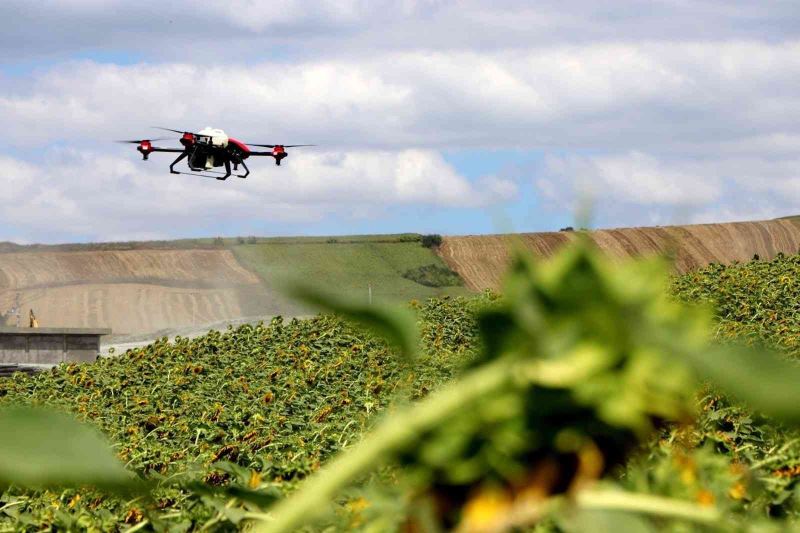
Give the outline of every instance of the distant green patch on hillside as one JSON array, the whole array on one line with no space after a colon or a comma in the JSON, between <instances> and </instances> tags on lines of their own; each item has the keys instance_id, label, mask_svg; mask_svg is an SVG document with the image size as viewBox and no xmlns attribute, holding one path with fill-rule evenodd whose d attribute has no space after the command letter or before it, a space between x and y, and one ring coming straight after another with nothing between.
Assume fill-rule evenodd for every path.
<instances>
[{"instance_id":1,"label":"distant green patch on hillside","mask_svg":"<svg viewBox=\"0 0 800 533\"><path fill-rule=\"evenodd\" d=\"M403 274L404 278L412 280L419 284L431 287L441 287L458 286L463 285L463 281L456 272L452 271L449 267L436 264L430 264L415 268L410 269Z\"/></svg>"},{"instance_id":2,"label":"distant green patch on hillside","mask_svg":"<svg viewBox=\"0 0 800 533\"><path fill-rule=\"evenodd\" d=\"M399 234L346 235L330 236L307 236L285 237L249 237L245 238L246 242L250 244L336 244L359 243L404 243L412 242L417 243L421 242L422 238L421 234L411 233L403 233ZM226 244L233 244L234 240L238 245L241 238L238 237L234 239L225 239Z\"/></svg>"},{"instance_id":3,"label":"distant green patch on hillside","mask_svg":"<svg viewBox=\"0 0 800 533\"><path fill-rule=\"evenodd\" d=\"M372 241L368 236L358 237L315 238L320 240L301 239L261 240L255 244L241 244L230 246L237 258L243 266L259 275L269 287L279 287L286 279L298 279L314 283L331 290L367 300L371 286L373 302L406 302L413 299L422 300L436 296L469 294L468 290L461 286L431 287L403 277L406 273L427 265L435 265L444 269L448 268L433 251L420 245L419 236L413 241L407 236L380 236Z\"/></svg>"}]
</instances>

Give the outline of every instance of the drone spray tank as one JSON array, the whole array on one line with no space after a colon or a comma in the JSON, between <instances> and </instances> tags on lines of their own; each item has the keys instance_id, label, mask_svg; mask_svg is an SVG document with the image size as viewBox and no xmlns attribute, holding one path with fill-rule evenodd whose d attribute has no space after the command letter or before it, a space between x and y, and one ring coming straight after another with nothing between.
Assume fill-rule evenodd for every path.
<instances>
[{"instance_id":1,"label":"drone spray tank","mask_svg":"<svg viewBox=\"0 0 800 533\"><path fill-rule=\"evenodd\" d=\"M229 139L224 130L207 127L197 132L196 143L203 144L218 148L224 148L228 146ZM216 166L219 166L223 163L215 161L214 154L197 152L195 157L192 158L191 164L196 168L202 168L209 170Z\"/></svg>"}]
</instances>

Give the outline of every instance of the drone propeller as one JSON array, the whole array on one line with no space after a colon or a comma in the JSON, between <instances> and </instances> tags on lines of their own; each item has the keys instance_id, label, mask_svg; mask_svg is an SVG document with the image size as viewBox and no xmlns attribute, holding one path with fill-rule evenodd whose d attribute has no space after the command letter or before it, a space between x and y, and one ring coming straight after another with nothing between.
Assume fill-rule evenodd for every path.
<instances>
[{"instance_id":1,"label":"drone propeller","mask_svg":"<svg viewBox=\"0 0 800 533\"><path fill-rule=\"evenodd\" d=\"M175 129L160 127L154 127L152 128L178 133L183 135L190 134L196 137L211 137L208 135L206 135L193 132L177 130Z\"/></svg>"},{"instance_id":2,"label":"drone propeller","mask_svg":"<svg viewBox=\"0 0 800 533\"><path fill-rule=\"evenodd\" d=\"M136 144L140 144L143 142L154 142L158 141L171 140L168 138L155 138L151 139L131 140L117 140L113 142L120 143Z\"/></svg>"},{"instance_id":3,"label":"drone propeller","mask_svg":"<svg viewBox=\"0 0 800 533\"><path fill-rule=\"evenodd\" d=\"M263 147L270 148L274 148L277 146L281 146L285 148L294 147L315 146L317 145L311 144L306 144L284 145L262 144L248 143L244 143L250 146Z\"/></svg>"},{"instance_id":4,"label":"drone propeller","mask_svg":"<svg viewBox=\"0 0 800 533\"><path fill-rule=\"evenodd\" d=\"M152 128L157 129L161 129L161 130L173 132L181 134L187 133L191 133L192 132L183 131L169 128L161 127L155 127L155 126Z\"/></svg>"}]
</instances>

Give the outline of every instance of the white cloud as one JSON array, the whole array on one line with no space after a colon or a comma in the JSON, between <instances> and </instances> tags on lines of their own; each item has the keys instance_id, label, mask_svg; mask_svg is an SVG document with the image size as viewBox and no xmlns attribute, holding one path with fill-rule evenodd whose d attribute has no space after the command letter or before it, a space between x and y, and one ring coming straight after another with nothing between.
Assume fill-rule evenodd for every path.
<instances>
[{"instance_id":1,"label":"white cloud","mask_svg":"<svg viewBox=\"0 0 800 533\"><path fill-rule=\"evenodd\" d=\"M30 146L58 140L80 142L146 134L155 122L178 128L198 128L212 123L245 140L267 142L278 136L286 142L318 142L330 146L365 146L401 149L412 147L456 148L477 147L538 148L555 146L598 150L685 151L703 152L705 147L738 146L747 151L746 138L793 146L800 135L800 96L795 80L800 78L800 41L775 44L748 42L712 43L631 43L576 46L497 52L407 52L347 60L308 61L289 65L273 62L244 65L142 64L123 66L74 61L39 72L0 96L0 120L15 127L0 131L0 139L7 146Z\"/></svg>"},{"instance_id":2,"label":"white cloud","mask_svg":"<svg viewBox=\"0 0 800 533\"><path fill-rule=\"evenodd\" d=\"M491 187L472 183L456 173L437 152L428 150L374 151L341 154L331 153L309 153L291 158L278 169L270 159L248 160L252 173L246 181L231 177L226 184L210 179L168 174L166 167L170 161L170 155L153 154L148 162L135 162L126 156L116 157L95 152L60 150L50 154L42 164L35 165L0 156L0 165L9 171L10 183L0 194L0 239L29 240L42 239L67 241L82 238L109 240L187 235L198 225L213 227L220 221L251 230L271 221L306 223L321 220L328 216L348 217L366 213L374 217L387 207L407 204L460 207L481 207L506 199L516 191L514 185L506 180L492 180Z\"/></svg>"},{"instance_id":3,"label":"white cloud","mask_svg":"<svg viewBox=\"0 0 800 533\"><path fill-rule=\"evenodd\" d=\"M741 206L732 207L724 206L711 206L703 210L690 215L687 222L694 224L719 223L726 222L734 222L750 220L766 220L791 215L795 215L796 211L776 206L767 206L755 209L742 209Z\"/></svg>"},{"instance_id":4,"label":"white cloud","mask_svg":"<svg viewBox=\"0 0 800 533\"><path fill-rule=\"evenodd\" d=\"M729 156L698 158L675 157L661 158L638 152L593 156L548 156L534 184L539 193L555 208L576 211L576 198L588 198L601 218L615 220L619 224L640 224L646 221L653 224L723 221L758 219L796 214L800 195L800 159L781 157L753 157Z\"/></svg>"},{"instance_id":5,"label":"white cloud","mask_svg":"<svg viewBox=\"0 0 800 533\"><path fill-rule=\"evenodd\" d=\"M573 182L573 186L581 192L593 197L605 197L619 201L644 205L700 205L715 201L718 197L719 179L690 168L677 168L673 165L666 164L648 155L637 151L622 155L583 157L579 156L557 157L550 156L546 162L547 171L553 180L563 183ZM543 193L553 195L553 187L543 186Z\"/></svg>"},{"instance_id":6,"label":"white cloud","mask_svg":"<svg viewBox=\"0 0 800 533\"><path fill-rule=\"evenodd\" d=\"M625 41L750 40L784 40L798 31L800 16L793 2L784 0L763 0L759 2L707 0L673 1L619 0L613 3L584 0L499 0L490 3L479 0L307 0L231 0L224 2L94 0L55 0L32 2L25 0L4 0L0 5L0 47L14 60L97 50L131 50L151 58L169 58L195 61L198 57L229 61L248 60L267 54L286 56L357 56L377 50L525 49L533 46Z\"/></svg>"}]
</instances>

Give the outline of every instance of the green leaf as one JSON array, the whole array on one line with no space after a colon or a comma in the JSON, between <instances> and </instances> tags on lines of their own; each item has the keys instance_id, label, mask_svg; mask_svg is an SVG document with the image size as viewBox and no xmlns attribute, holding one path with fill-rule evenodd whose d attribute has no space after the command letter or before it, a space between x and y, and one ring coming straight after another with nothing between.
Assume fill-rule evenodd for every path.
<instances>
[{"instance_id":1,"label":"green leaf","mask_svg":"<svg viewBox=\"0 0 800 533\"><path fill-rule=\"evenodd\" d=\"M684 356L701 377L709 380L720 387L727 393L769 416L791 423L800 423L800 366L782 358L767 349L759 351L737 346L711 348L703 353L692 350L684 352Z\"/></svg>"},{"instance_id":2,"label":"green leaf","mask_svg":"<svg viewBox=\"0 0 800 533\"><path fill-rule=\"evenodd\" d=\"M290 296L308 304L339 315L346 319L351 320L372 331L397 347L406 359L411 359L415 357L418 349L417 340L416 320L412 312L400 307L371 304L365 304L347 297L303 284L290 284L287 289Z\"/></svg>"},{"instance_id":3,"label":"green leaf","mask_svg":"<svg viewBox=\"0 0 800 533\"><path fill-rule=\"evenodd\" d=\"M110 447L99 432L65 414L31 408L16 407L0 410L0 480L0 484L14 484L22 487L77 486L90 485L111 490L125 491L133 489L139 482L115 457Z\"/></svg>"},{"instance_id":4,"label":"green leaf","mask_svg":"<svg viewBox=\"0 0 800 533\"><path fill-rule=\"evenodd\" d=\"M508 348L509 337L515 332L513 319L506 310L494 309L487 309L478 314L477 319L477 324L483 344L483 361L493 360L501 356L504 351Z\"/></svg>"},{"instance_id":5,"label":"green leaf","mask_svg":"<svg viewBox=\"0 0 800 533\"><path fill-rule=\"evenodd\" d=\"M282 495L276 487L271 486L265 489L259 490L254 490L239 486L231 486L213 487L200 482L190 482L184 486L196 494L199 494L214 497L222 496L226 498L236 498L244 502L251 503L261 507L266 507L274 503L281 498Z\"/></svg>"}]
</instances>

